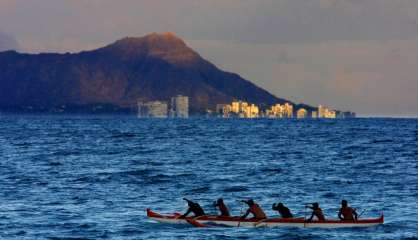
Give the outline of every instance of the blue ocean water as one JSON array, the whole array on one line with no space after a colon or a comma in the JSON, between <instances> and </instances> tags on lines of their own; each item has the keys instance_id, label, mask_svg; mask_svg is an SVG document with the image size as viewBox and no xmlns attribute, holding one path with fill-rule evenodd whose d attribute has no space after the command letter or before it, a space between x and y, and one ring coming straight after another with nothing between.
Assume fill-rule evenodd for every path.
<instances>
[{"instance_id":1,"label":"blue ocean water","mask_svg":"<svg viewBox=\"0 0 418 240\"><path fill-rule=\"evenodd\" d=\"M418 239L418 119L292 120L189 119L156 120L122 116L0 116L0 239L239 239ZM272 202L283 201L296 215L304 216L304 203L318 201L328 218L335 217L341 199L347 199L351 205L364 212L363 217L377 217L382 210L385 215L385 224L377 227L357 229L239 228L217 228L197 229L190 226L175 226L156 223L147 219L145 211L147 207L166 213L184 211L186 207L182 197L193 199L202 204L207 212L216 212L211 205L216 198L223 197L234 215L240 214L241 206L236 200L254 198L266 211L269 216L276 215L271 209Z\"/></svg>"}]
</instances>

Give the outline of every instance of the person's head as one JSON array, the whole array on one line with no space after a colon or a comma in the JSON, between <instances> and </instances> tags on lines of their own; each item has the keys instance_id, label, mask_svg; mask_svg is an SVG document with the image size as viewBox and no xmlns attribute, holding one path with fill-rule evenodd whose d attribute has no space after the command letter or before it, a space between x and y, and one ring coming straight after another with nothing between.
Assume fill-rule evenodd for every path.
<instances>
[{"instance_id":1,"label":"person's head","mask_svg":"<svg viewBox=\"0 0 418 240\"><path fill-rule=\"evenodd\" d=\"M189 206L194 203L186 198L183 198L183 200L185 200L188 204Z\"/></svg>"},{"instance_id":2,"label":"person's head","mask_svg":"<svg viewBox=\"0 0 418 240\"><path fill-rule=\"evenodd\" d=\"M284 207L283 203L279 202L277 206L279 208L283 208Z\"/></svg>"},{"instance_id":3,"label":"person's head","mask_svg":"<svg viewBox=\"0 0 418 240\"><path fill-rule=\"evenodd\" d=\"M254 205L254 201L251 199L247 200L246 203L250 206Z\"/></svg>"},{"instance_id":4,"label":"person's head","mask_svg":"<svg viewBox=\"0 0 418 240\"><path fill-rule=\"evenodd\" d=\"M223 204L223 198L219 198L217 201L218 204Z\"/></svg>"},{"instance_id":5,"label":"person's head","mask_svg":"<svg viewBox=\"0 0 418 240\"><path fill-rule=\"evenodd\" d=\"M312 205L314 209L318 209L319 207L319 203L316 202L312 204Z\"/></svg>"},{"instance_id":6,"label":"person's head","mask_svg":"<svg viewBox=\"0 0 418 240\"><path fill-rule=\"evenodd\" d=\"M342 200L341 203L342 207L347 207L348 206L348 202L346 200Z\"/></svg>"}]
</instances>

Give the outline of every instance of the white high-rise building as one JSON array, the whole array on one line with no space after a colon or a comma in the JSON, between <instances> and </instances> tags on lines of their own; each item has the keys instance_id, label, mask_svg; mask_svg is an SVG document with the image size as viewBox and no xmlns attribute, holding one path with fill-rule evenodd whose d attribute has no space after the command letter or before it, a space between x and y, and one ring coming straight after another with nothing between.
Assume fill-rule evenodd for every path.
<instances>
[{"instance_id":1,"label":"white high-rise building","mask_svg":"<svg viewBox=\"0 0 418 240\"><path fill-rule=\"evenodd\" d=\"M336 118L337 113L336 112L335 110L331 110L328 108L324 106L320 105L319 104L318 111L318 117L321 118Z\"/></svg>"},{"instance_id":2,"label":"white high-rise building","mask_svg":"<svg viewBox=\"0 0 418 240\"><path fill-rule=\"evenodd\" d=\"M307 110L303 108L299 108L301 109L297 110L297 118L307 118L308 114Z\"/></svg>"},{"instance_id":3,"label":"white high-rise building","mask_svg":"<svg viewBox=\"0 0 418 240\"><path fill-rule=\"evenodd\" d=\"M321 105L319 105L318 110L318 118L325 118L326 116L327 108Z\"/></svg>"},{"instance_id":4,"label":"white high-rise building","mask_svg":"<svg viewBox=\"0 0 418 240\"><path fill-rule=\"evenodd\" d=\"M266 111L266 116L270 118L282 118L284 113L284 105L276 104L272 106L271 107L271 108Z\"/></svg>"},{"instance_id":5,"label":"white high-rise building","mask_svg":"<svg viewBox=\"0 0 418 240\"><path fill-rule=\"evenodd\" d=\"M171 99L171 103L170 116L173 117L184 118L188 118L189 116L189 98L186 96L179 95L175 97L172 97Z\"/></svg>"},{"instance_id":6,"label":"white high-rise building","mask_svg":"<svg viewBox=\"0 0 418 240\"><path fill-rule=\"evenodd\" d=\"M168 110L168 106L166 102L156 101L153 101L149 102L138 102L138 117L141 118L166 118L167 116Z\"/></svg>"},{"instance_id":7,"label":"white high-rise building","mask_svg":"<svg viewBox=\"0 0 418 240\"><path fill-rule=\"evenodd\" d=\"M288 118L292 118L293 116L293 105L289 103L285 103L284 106L284 117Z\"/></svg>"}]
</instances>

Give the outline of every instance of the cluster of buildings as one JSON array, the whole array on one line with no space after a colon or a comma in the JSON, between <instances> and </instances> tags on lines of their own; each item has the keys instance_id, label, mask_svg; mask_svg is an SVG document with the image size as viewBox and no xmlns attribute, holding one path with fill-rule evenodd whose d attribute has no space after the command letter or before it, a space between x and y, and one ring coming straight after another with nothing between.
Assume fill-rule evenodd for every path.
<instances>
[{"instance_id":1,"label":"cluster of buildings","mask_svg":"<svg viewBox=\"0 0 418 240\"><path fill-rule=\"evenodd\" d=\"M349 112L344 112L333 110L321 105L316 109L308 109L301 107L297 108L293 104L289 103L279 104L275 104L263 111L256 105L243 101L234 101L230 104L218 104L216 107L216 111L217 115L226 118L232 117L245 118L313 118L351 118L355 117L355 113Z\"/></svg>"},{"instance_id":2,"label":"cluster of buildings","mask_svg":"<svg viewBox=\"0 0 418 240\"><path fill-rule=\"evenodd\" d=\"M327 107L320 105L319 104L318 110L313 117L324 118L336 118L337 116L337 111L328 109Z\"/></svg>"},{"instance_id":3,"label":"cluster of buildings","mask_svg":"<svg viewBox=\"0 0 418 240\"><path fill-rule=\"evenodd\" d=\"M189 118L189 98L186 96L179 95L171 98L170 104L164 101L152 101L146 102L138 101L137 105L138 107L138 118L165 118L169 117L178 118Z\"/></svg>"},{"instance_id":4,"label":"cluster of buildings","mask_svg":"<svg viewBox=\"0 0 418 240\"><path fill-rule=\"evenodd\" d=\"M280 104L276 104L264 109L262 109L257 105L243 101L234 101L229 104L216 104L216 116L227 118L309 118L351 118L355 117L355 113L349 112L344 112L333 110L321 105L317 108L307 107L303 107L289 103ZM177 95L179 96L172 97L170 102L168 103L164 101L152 101L146 102L138 101L138 118L165 118L169 117L174 118L189 118L189 99L187 96Z\"/></svg>"},{"instance_id":5,"label":"cluster of buildings","mask_svg":"<svg viewBox=\"0 0 418 240\"><path fill-rule=\"evenodd\" d=\"M282 105L278 104L275 104L265 111L265 117L272 118L292 118L294 114L293 113L294 109L293 105L289 103L286 103Z\"/></svg>"},{"instance_id":6,"label":"cluster of buildings","mask_svg":"<svg viewBox=\"0 0 418 240\"><path fill-rule=\"evenodd\" d=\"M216 112L222 116L227 118L228 117L252 118L256 118L260 116L260 110L258 106L245 102L239 101L235 101L237 102L233 102L230 104L217 104L216 108Z\"/></svg>"}]
</instances>

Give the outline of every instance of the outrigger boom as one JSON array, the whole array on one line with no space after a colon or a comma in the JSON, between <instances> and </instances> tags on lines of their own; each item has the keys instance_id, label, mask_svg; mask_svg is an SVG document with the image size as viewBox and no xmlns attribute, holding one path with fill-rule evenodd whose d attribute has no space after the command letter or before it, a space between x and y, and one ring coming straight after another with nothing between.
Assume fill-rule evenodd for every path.
<instances>
[{"instance_id":1,"label":"outrigger boom","mask_svg":"<svg viewBox=\"0 0 418 240\"><path fill-rule=\"evenodd\" d=\"M363 227L370 227L382 224L384 223L384 218L383 213L379 218L361 219L354 221L326 220L324 221L315 221L307 222L305 218L290 218L286 219L280 218L269 218L261 220L259 219L242 219L239 217L225 217L206 215L198 217L192 217L180 218L181 214L177 213L164 215L154 212L147 208L147 217L160 223L181 224L190 224L196 227L203 227L215 225L234 227L284 227L327 228L340 228Z\"/></svg>"}]
</instances>

